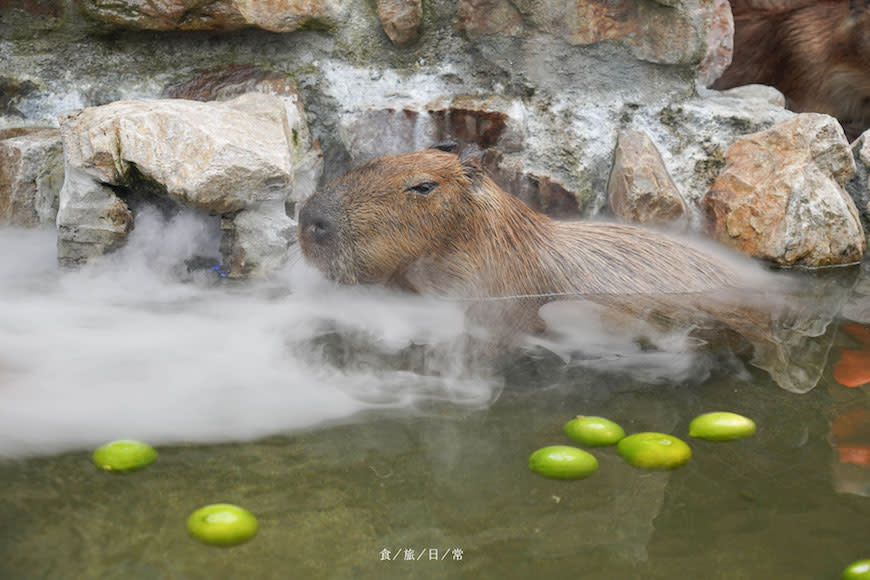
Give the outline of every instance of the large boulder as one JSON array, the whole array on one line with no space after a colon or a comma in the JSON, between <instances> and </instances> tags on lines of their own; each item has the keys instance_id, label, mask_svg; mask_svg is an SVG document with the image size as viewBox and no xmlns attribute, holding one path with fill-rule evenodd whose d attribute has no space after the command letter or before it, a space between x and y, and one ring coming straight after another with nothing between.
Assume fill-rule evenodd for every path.
<instances>
[{"instance_id":1,"label":"large boulder","mask_svg":"<svg viewBox=\"0 0 870 580\"><path fill-rule=\"evenodd\" d=\"M781 265L815 267L852 263L861 260L865 247L865 238L856 207L843 187L855 171L855 163L842 129L835 119L826 115L810 113L798 115L765 131L745 136L734 143L726 154L726 165L703 200L711 235L743 252Z\"/></svg>"},{"instance_id":2,"label":"large boulder","mask_svg":"<svg viewBox=\"0 0 870 580\"><path fill-rule=\"evenodd\" d=\"M21 128L0 131L0 225L27 227L54 225L58 206L58 196L63 180L63 159L60 132L54 128Z\"/></svg>"},{"instance_id":3,"label":"large boulder","mask_svg":"<svg viewBox=\"0 0 870 580\"><path fill-rule=\"evenodd\" d=\"M327 27L341 10L341 3L337 0L284 0L277 2L265 0L82 0L81 5L83 11L92 18L117 27L150 30L234 30L246 28L259 28L273 32L290 32L302 28Z\"/></svg>"},{"instance_id":4,"label":"large boulder","mask_svg":"<svg viewBox=\"0 0 870 580\"><path fill-rule=\"evenodd\" d=\"M227 224L238 218L250 223L249 211L255 213L263 227L276 231L255 233L248 225L235 233L223 260L239 264L232 273L239 276L263 275L284 261L290 241L285 232L294 225L283 209L285 202L294 197L294 162L305 158L306 152L297 149L300 134L308 131L298 109L277 97L253 93L225 102L200 102L184 100L124 101L70 113L61 119L66 171L57 220L59 257L62 263L78 263L122 245L135 217L129 208L141 202L144 194L222 217ZM248 241L260 248L264 238L285 240L282 244L270 246L276 255L266 261L261 250L246 250Z\"/></svg>"}]
</instances>

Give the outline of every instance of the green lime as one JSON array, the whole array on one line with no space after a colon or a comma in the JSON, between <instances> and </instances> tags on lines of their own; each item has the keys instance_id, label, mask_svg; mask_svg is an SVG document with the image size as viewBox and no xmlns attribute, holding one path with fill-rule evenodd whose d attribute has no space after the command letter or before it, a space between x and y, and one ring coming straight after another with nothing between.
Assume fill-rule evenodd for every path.
<instances>
[{"instance_id":1,"label":"green lime","mask_svg":"<svg viewBox=\"0 0 870 580\"><path fill-rule=\"evenodd\" d=\"M687 462L691 456L691 449L685 442L671 435L653 432L644 432L631 435L621 440L618 444L618 452L629 463L637 467L652 469L673 469Z\"/></svg>"},{"instance_id":2,"label":"green lime","mask_svg":"<svg viewBox=\"0 0 870 580\"><path fill-rule=\"evenodd\" d=\"M230 546L242 543L252 538L258 532L258 522L254 515L244 508L231 504L211 504L198 509L191 514L186 523L188 530L193 536L207 544L221 546Z\"/></svg>"},{"instance_id":3,"label":"green lime","mask_svg":"<svg viewBox=\"0 0 870 580\"><path fill-rule=\"evenodd\" d=\"M625 437L625 432L621 426L606 418L591 416L578 416L564 424L563 431L569 438L578 443L589 446L603 446L616 444L620 440Z\"/></svg>"},{"instance_id":4,"label":"green lime","mask_svg":"<svg viewBox=\"0 0 870 580\"><path fill-rule=\"evenodd\" d=\"M142 469L155 461L158 455L157 451L148 444L133 440L117 440L104 445L94 451L92 457L93 463L98 467L107 471L123 473Z\"/></svg>"},{"instance_id":5,"label":"green lime","mask_svg":"<svg viewBox=\"0 0 870 580\"><path fill-rule=\"evenodd\" d=\"M729 412L713 412L699 415L691 421L689 428L689 436L714 441L728 441L750 436L755 433L756 427L754 421L741 415Z\"/></svg>"},{"instance_id":6,"label":"green lime","mask_svg":"<svg viewBox=\"0 0 870 580\"><path fill-rule=\"evenodd\" d=\"M579 479L587 477L595 472L598 467L598 460L588 452L575 447L560 445L555 445L539 449L529 456L529 469L543 476L555 479Z\"/></svg>"},{"instance_id":7,"label":"green lime","mask_svg":"<svg viewBox=\"0 0 870 580\"><path fill-rule=\"evenodd\" d=\"M845 568L842 574L842 580L870 580L870 559L864 559L853 562Z\"/></svg>"}]
</instances>

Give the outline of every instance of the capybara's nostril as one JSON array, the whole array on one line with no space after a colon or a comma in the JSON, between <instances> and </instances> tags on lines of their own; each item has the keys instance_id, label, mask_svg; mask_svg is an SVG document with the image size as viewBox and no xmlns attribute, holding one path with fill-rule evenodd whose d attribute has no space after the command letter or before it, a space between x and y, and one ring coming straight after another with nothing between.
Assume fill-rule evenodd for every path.
<instances>
[{"instance_id":1,"label":"capybara's nostril","mask_svg":"<svg viewBox=\"0 0 870 580\"><path fill-rule=\"evenodd\" d=\"M332 233L332 227L325 219L316 219L310 226L310 227L316 241L321 241L327 238Z\"/></svg>"},{"instance_id":2,"label":"capybara's nostril","mask_svg":"<svg viewBox=\"0 0 870 580\"><path fill-rule=\"evenodd\" d=\"M300 214L300 226L303 233L311 242L322 244L326 242L334 234L335 230L334 223L318 211L304 207Z\"/></svg>"}]
</instances>

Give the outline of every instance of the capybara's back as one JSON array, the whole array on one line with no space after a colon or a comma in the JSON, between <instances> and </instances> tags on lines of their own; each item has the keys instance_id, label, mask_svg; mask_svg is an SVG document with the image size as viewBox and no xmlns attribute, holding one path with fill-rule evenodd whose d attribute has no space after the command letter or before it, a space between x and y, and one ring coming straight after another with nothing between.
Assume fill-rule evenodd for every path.
<instances>
[{"instance_id":1,"label":"capybara's back","mask_svg":"<svg viewBox=\"0 0 870 580\"><path fill-rule=\"evenodd\" d=\"M421 293L496 297L566 293L581 294L639 294L701 292L738 283L736 273L712 256L662 234L627 225L578 221L555 222L500 189L481 169L479 155L472 151L460 156L432 148L421 152L378 158L326 186L307 201L300 210L300 242L305 256L331 278L342 283L376 283L396 286Z\"/></svg>"},{"instance_id":2,"label":"capybara's back","mask_svg":"<svg viewBox=\"0 0 870 580\"><path fill-rule=\"evenodd\" d=\"M730 0L735 22L734 51L731 65L713 85L714 89L725 89L753 83L774 86L786 95L788 107L798 112L816 112L829 114L839 119L850 137L855 137L870 127L870 0Z\"/></svg>"}]
</instances>

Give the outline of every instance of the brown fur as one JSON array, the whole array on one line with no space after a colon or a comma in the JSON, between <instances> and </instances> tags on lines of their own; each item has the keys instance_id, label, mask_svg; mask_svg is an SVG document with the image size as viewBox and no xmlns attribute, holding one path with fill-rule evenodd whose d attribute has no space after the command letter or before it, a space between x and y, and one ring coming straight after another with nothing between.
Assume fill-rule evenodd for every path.
<instances>
[{"instance_id":1,"label":"brown fur","mask_svg":"<svg viewBox=\"0 0 870 580\"><path fill-rule=\"evenodd\" d=\"M304 254L331 278L343 283L378 283L401 287L415 292L468 297L496 297L558 293L610 295L701 292L734 284L736 275L705 254L669 237L631 226L608 223L553 221L503 191L481 171L478 159L473 154L461 159L453 154L431 149L420 152L377 159L328 185L304 204L300 216L300 240ZM318 219L333 222L336 237L323 244L314 243L311 224ZM438 184L425 196L409 189L424 183Z\"/></svg>"},{"instance_id":2,"label":"brown fur","mask_svg":"<svg viewBox=\"0 0 870 580\"><path fill-rule=\"evenodd\" d=\"M752 83L774 86L786 95L788 108L800 112L817 112L829 114L840 120L850 137L854 137L870 127L870 9L868 0L731 0L735 23L734 52L732 64L712 86L716 89L725 89Z\"/></svg>"},{"instance_id":3,"label":"brown fur","mask_svg":"<svg viewBox=\"0 0 870 580\"><path fill-rule=\"evenodd\" d=\"M420 152L379 158L330 183L305 202L300 212L299 237L304 257L332 279L343 284L383 284L419 293L473 299L469 319L490 330L489 343L497 351L514 343L518 332L542 330L538 310L546 302L573 297L603 305L618 318L641 318L659 327L695 329L694 336L708 337L707 329L730 344L739 336L754 348L754 364L769 371L784 388L800 391L819 377L806 371L771 334L771 318L765 306L748 302L749 295L739 291L746 282L741 275L714 257L667 236L628 225L588 222L554 222L503 191L482 173L479 151L457 155L432 149Z\"/></svg>"}]
</instances>

